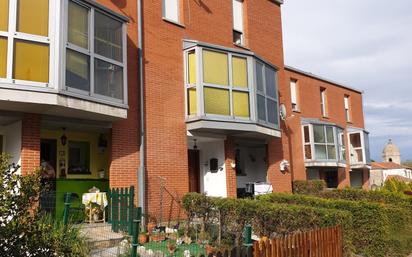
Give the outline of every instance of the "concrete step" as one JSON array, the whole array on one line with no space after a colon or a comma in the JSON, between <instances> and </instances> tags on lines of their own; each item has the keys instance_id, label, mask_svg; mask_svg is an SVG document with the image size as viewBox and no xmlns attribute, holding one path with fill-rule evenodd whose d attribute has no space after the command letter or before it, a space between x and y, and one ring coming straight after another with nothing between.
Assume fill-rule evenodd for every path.
<instances>
[{"instance_id":1,"label":"concrete step","mask_svg":"<svg viewBox=\"0 0 412 257\"><path fill-rule=\"evenodd\" d=\"M126 234L113 232L110 225L106 223L93 223L91 224L82 224L80 230L82 235L87 238L88 245L92 251L96 251L104 249L115 248L119 247L120 243L126 239L127 241L128 237Z\"/></svg>"}]
</instances>

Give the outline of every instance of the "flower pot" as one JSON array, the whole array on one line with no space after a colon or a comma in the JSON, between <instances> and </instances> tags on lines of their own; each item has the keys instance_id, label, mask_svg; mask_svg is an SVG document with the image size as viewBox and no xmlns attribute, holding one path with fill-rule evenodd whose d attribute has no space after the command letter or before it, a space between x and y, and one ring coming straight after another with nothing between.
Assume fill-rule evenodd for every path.
<instances>
[{"instance_id":1,"label":"flower pot","mask_svg":"<svg viewBox=\"0 0 412 257\"><path fill-rule=\"evenodd\" d=\"M139 244L143 244L147 243L148 238L147 234L139 234L138 238Z\"/></svg>"},{"instance_id":2,"label":"flower pot","mask_svg":"<svg viewBox=\"0 0 412 257\"><path fill-rule=\"evenodd\" d=\"M206 254L207 256L211 254L214 254L216 250L216 248L210 245L206 245L205 248Z\"/></svg>"},{"instance_id":3,"label":"flower pot","mask_svg":"<svg viewBox=\"0 0 412 257\"><path fill-rule=\"evenodd\" d=\"M147 231L150 235L151 234L156 226L156 223L154 222L149 222L147 226Z\"/></svg>"}]
</instances>

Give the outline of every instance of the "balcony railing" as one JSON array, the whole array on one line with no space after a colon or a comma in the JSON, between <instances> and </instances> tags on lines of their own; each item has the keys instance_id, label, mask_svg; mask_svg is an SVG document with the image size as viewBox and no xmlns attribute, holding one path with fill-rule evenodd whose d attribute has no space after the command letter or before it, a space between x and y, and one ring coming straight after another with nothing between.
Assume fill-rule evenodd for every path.
<instances>
[{"instance_id":1,"label":"balcony railing","mask_svg":"<svg viewBox=\"0 0 412 257\"><path fill-rule=\"evenodd\" d=\"M278 100L277 69L270 64L256 57L252 52L244 51L239 51L232 49L203 44L196 42L184 50L185 62L186 117L188 122L192 122L198 120L203 120L249 124L253 124L270 129L275 130L279 130Z\"/></svg>"}]
</instances>

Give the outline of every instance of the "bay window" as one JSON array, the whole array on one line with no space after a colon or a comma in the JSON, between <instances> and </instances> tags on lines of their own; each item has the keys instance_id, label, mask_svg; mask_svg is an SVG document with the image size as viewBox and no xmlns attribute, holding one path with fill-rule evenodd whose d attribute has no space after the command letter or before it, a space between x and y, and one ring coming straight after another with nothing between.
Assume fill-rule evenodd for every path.
<instances>
[{"instance_id":1,"label":"bay window","mask_svg":"<svg viewBox=\"0 0 412 257\"><path fill-rule=\"evenodd\" d=\"M278 111L278 103L276 71L273 67L251 55L225 49L211 48L204 46L196 46L185 51L185 74L186 102L187 116L189 120L198 119L207 119L239 122L262 125L274 129L278 129L279 124Z\"/></svg>"},{"instance_id":2,"label":"bay window","mask_svg":"<svg viewBox=\"0 0 412 257\"><path fill-rule=\"evenodd\" d=\"M345 147L344 140L343 142L341 136L343 133L343 129L333 125L323 124L318 124L304 124L302 128L304 151L304 156L306 161L326 161L341 162L345 162Z\"/></svg>"},{"instance_id":3,"label":"bay window","mask_svg":"<svg viewBox=\"0 0 412 257\"><path fill-rule=\"evenodd\" d=\"M126 81L125 58L125 28L123 22L114 18L78 1L68 1L66 57L66 64L65 83L67 91L90 96L120 103L126 103L125 96Z\"/></svg>"},{"instance_id":4,"label":"bay window","mask_svg":"<svg viewBox=\"0 0 412 257\"><path fill-rule=\"evenodd\" d=\"M364 164L368 164L372 161L370 161L369 142L369 137L368 132L367 132L363 130L355 130L351 129L348 134L349 135L350 151L350 159L351 165Z\"/></svg>"}]
</instances>

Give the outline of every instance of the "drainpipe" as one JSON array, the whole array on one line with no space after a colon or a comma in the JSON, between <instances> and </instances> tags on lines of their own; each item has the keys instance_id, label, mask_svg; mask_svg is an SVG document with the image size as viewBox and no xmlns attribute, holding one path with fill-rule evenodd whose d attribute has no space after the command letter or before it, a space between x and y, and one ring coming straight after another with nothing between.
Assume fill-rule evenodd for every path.
<instances>
[{"instance_id":1,"label":"drainpipe","mask_svg":"<svg viewBox=\"0 0 412 257\"><path fill-rule=\"evenodd\" d=\"M138 204L143 214L146 214L145 201L145 166L145 128L144 95L144 78L143 73L144 69L143 54L143 28L142 24L143 20L142 13L142 0L137 0L137 7L138 37L138 57L139 73L138 75L139 79L140 101L140 165L137 176L138 180ZM143 227L145 223L144 217L146 215L142 215L140 225L141 223Z\"/></svg>"}]
</instances>

